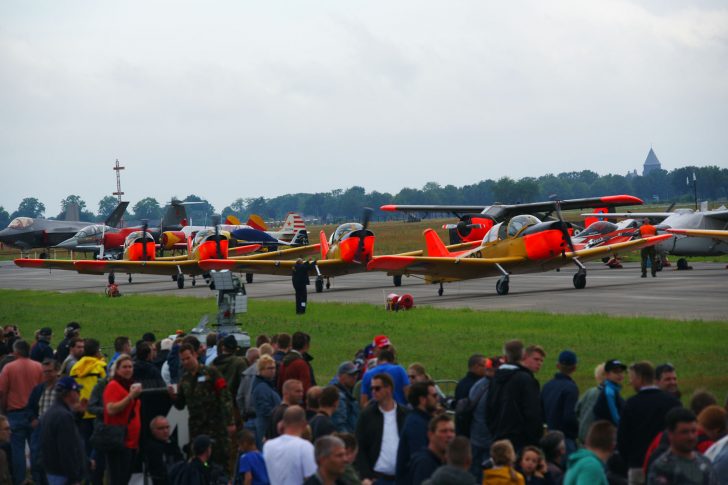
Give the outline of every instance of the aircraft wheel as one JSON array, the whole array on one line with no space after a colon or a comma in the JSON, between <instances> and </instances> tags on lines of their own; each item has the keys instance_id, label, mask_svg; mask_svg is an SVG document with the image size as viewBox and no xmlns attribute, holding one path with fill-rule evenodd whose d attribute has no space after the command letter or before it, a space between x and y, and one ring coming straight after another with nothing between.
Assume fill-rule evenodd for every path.
<instances>
[{"instance_id":1,"label":"aircraft wheel","mask_svg":"<svg viewBox=\"0 0 728 485\"><path fill-rule=\"evenodd\" d=\"M608 257L605 257L601 258L601 261L606 264L607 263L609 262L610 258Z\"/></svg>"},{"instance_id":2,"label":"aircraft wheel","mask_svg":"<svg viewBox=\"0 0 728 485\"><path fill-rule=\"evenodd\" d=\"M502 295L507 295L509 291L509 282L508 280L500 277L496 284L496 290L497 294Z\"/></svg>"},{"instance_id":3,"label":"aircraft wheel","mask_svg":"<svg viewBox=\"0 0 728 485\"><path fill-rule=\"evenodd\" d=\"M192 280L192 286L195 287L196 285L196 280L194 277Z\"/></svg>"},{"instance_id":4,"label":"aircraft wheel","mask_svg":"<svg viewBox=\"0 0 728 485\"><path fill-rule=\"evenodd\" d=\"M246 283L250 284L253 283L253 273L246 273Z\"/></svg>"},{"instance_id":5,"label":"aircraft wheel","mask_svg":"<svg viewBox=\"0 0 728 485\"><path fill-rule=\"evenodd\" d=\"M327 290L330 289L331 286L330 279L327 278L326 281L326 288Z\"/></svg>"},{"instance_id":6,"label":"aircraft wheel","mask_svg":"<svg viewBox=\"0 0 728 485\"><path fill-rule=\"evenodd\" d=\"M172 280L173 281L177 281L178 277L178 276L179 275L175 274L171 276Z\"/></svg>"},{"instance_id":7,"label":"aircraft wheel","mask_svg":"<svg viewBox=\"0 0 728 485\"><path fill-rule=\"evenodd\" d=\"M184 287L184 275L180 274L177 277L177 285L179 289L183 289Z\"/></svg>"},{"instance_id":8,"label":"aircraft wheel","mask_svg":"<svg viewBox=\"0 0 728 485\"><path fill-rule=\"evenodd\" d=\"M394 275L393 278L393 283L395 287L397 287L401 286L402 282L402 275Z\"/></svg>"},{"instance_id":9,"label":"aircraft wheel","mask_svg":"<svg viewBox=\"0 0 728 485\"><path fill-rule=\"evenodd\" d=\"M441 283L440 286L438 290L438 296L442 296L444 292L444 289Z\"/></svg>"},{"instance_id":10,"label":"aircraft wheel","mask_svg":"<svg viewBox=\"0 0 728 485\"><path fill-rule=\"evenodd\" d=\"M108 280L109 284L114 284L115 280L115 275L112 271L108 276Z\"/></svg>"},{"instance_id":11,"label":"aircraft wheel","mask_svg":"<svg viewBox=\"0 0 728 485\"><path fill-rule=\"evenodd\" d=\"M132 276L130 273L128 276L128 282L131 283L132 283Z\"/></svg>"},{"instance_id":12,"label":"aircraft wheel","mask_svg":"<svg viewBox=\"0 0 728 485\"><path fill-rule=\"evenodd\" d=\"M574 275L573 280L574 287L577 289L581 289L585 288L586 284L586 274L580 273L578 273Z\"/></svg>"},{"instance_id":13,"label":"aircraft wheel","mask_svg":"<svg viewBox=\"0 0 728 485\"><path fill-rule=\"evenodd\" d=\"M324 283L324 282L322 278L317 278L315 281L315 287L316 293L320 293L323 291Z\"/></svg>"},{"instance_id":14,"label":"aircraft wheel","mask_svg":"<svg viewBox=\"0 0 728 485\"><path fill-rule=\"evenodd\" d=\"M677 262L677 269L680 270L686 270L688 267L688 263L686 258L679 258Z\"/></svg>"},{"instance_id":15,"label":"aircraft wheel","mask_svg":"<svg viewBox=\"0 0 728 485\"><path fill-rule=\"evenodd\" d=\"M663 267L663 265L662 258L658 255L655 260L655 271L660 272L658 271L662 271Z\"/></svg>"},{"instance_id":16,"label":"aircraft wheel","mask_svg":"<svg viewBox=\"0 0 728 485\"><path fill-rule=\"evenodd\" d=\"M39 258L40 259L48 259L48 253L44 251L40 253Z\"/></svg>"}]
</instances>

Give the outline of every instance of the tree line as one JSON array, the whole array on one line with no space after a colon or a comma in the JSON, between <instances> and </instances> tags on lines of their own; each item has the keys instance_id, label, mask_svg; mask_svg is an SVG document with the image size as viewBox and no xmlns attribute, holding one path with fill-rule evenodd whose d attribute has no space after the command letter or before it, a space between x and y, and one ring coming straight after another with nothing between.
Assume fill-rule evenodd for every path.
<instances>
[{"instance_id":1,"label":"tree line","mask_svg":"<svg viewBox=\"0 0 728 485\"><path fill-rule=\"evenodd\" d=\"M364 206L377 209L384 204L425 204L476 205L526 203L554 198L566 199L619 194L628 194L640 197L647 202L692 202L694 196L693 173L695 177L699 200L728 200L728 169L715 166L687 166L670 171L655 170L645 175L601 175L589 170L515 179L505 177L495 180L489 179L460 187L429 182L421 188L403 188L396 194L375 191L369 192L359 186L325 192L288 194L275 197L239 198L220 210L223 218L232 215L245 222L250 214L257 214L267 220L282 220L290 210L324 222L358 219ZM82 221L101 222L116 208L117 199L107 195L98 202L98 210L94 213L89 210L85 201L78 195L70 195L61 201L61 213L53 217L62 219L70 203L78 205ZM0 227L4 227L17 216L46 217L44 204L34 197L27 197L21 202L17 210L10 214L0 206ZM125 220L160 219L165 205L153 197L146 197L132 206L132 212L125 214ZM197 203L186 207L192 224L209 223L216 209L202 197L192 194L180 200ZM377 212L375 219L402 218L402 214Z\"/></svg>"}]
</instances>

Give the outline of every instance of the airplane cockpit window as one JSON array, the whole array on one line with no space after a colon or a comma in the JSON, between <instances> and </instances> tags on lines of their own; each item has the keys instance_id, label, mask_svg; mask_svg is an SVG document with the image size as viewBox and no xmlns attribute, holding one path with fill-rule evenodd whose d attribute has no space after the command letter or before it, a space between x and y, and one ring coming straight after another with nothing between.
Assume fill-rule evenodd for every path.
<instances>
[{"instance_id":1,"label":"airplane cockpit window","mask_svg":"<svg viewBox=\"0 0 728 485\"><path fill-rule=\"evenodd\" d=\"M127 247L131 245L135 242L142 237L142 231L136 231L131 233L126 237L125 241L124 246Z\"/></svg>"},{"instance_id":2,"label":"airplane cockpit window","mask_svg":"<svg viewBox=\"0 0 728 485\"><path fill-rule=\"evenodd\" d=\"M482 242L486 243L496 241L499 239L499 232L501 227L505 227L502 222L493 226L486 234Z\"/></svg>"},{"instance_id":3,"label":"airplane cockpit window","mask_svg":"<svg viewBox=\"0 0 728 485\"><path fill-rule=\"evenodd\" d=\"M617 225L608 221L598 221L593 223L586 228L578 234L581 238L582 237L607 234L615 231L618 229Z\"/></svg>"},{"instance_id":4,"label":"airplane cockpit window","mask_svg":"<svg viewBox=\"0 0 728 485\"><path fill-rule=\"evenodd\" d=\"M104 232L104 226L100 225L92 225L84 228L78 232L75 236L78 238L83 238L93 236Z\"/></svg>"},{"instance_id":5,"label":"airplane cockpit window","mask_svg":"<svg viewBox=\"0 0 728 485\"><path fill-rule=\"evenodd\" d=\"M541 222L537 217L530 215L519 215L512 218L508 224L507 233L509 237L513 237L517 235L521 232L526 228L533 225L538 224Z\"/></svg>"},{"instance_id":6,"label":"airplane cockpit window","mask_svg":"<svg viewBox=\"0 0 728 485\"><path fill-rule=\"evenodd\" d=\"M8 226L8 228L17 230L24 229L30 226L34 223L34 219L27 217L18 217L13 219Z\"/></svg>"},{"instance_id":7,"label":"airplane cockpit window","mask_svg":"<svg viewBox=\"0 0 728 485\"><path fill-rule=\"evenodd\" d=\"M346 223L339 226L333 234L330 243L339 241L352 232L357 231L363 229L362 225L358 223Z\"/></svg>"},{"instance_id":8,"label":"airplane cockpit window","mask_svg":"<svg viewBox=\"0 0 728 485\"><path fill-rule=\"evenodd\" d=\"M203 229L198 231L193 240L193 245L197 246L203 242L207 239L215 235L215 229ZM219 231L220 239L227 239L226 232L224 231Z\"/></svg>"}]
</instances>

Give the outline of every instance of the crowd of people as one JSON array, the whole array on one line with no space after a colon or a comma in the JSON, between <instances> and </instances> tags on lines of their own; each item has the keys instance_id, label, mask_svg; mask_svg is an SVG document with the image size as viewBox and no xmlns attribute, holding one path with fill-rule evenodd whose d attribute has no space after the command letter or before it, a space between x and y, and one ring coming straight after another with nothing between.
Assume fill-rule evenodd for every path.
<instances>
[{"instance_id":1,"label":"crowd of people","mask_svg":"<svg viewBox=\"0 0 728 485\"><path fill-rule=\"evenodd\" d=\"M337 368L331 382L318 384L312 364L311 337L303 332L259 335L253 348L241 349L234 335L209 334L204 342L185 334L159 339L149 332L135 342L125 335L115 338L112 352L105 356L97 339L82 337L81 325L71 321L54 349L51 328L38 329L33 339L24 340L16 326L5 326L0 347L0 484L125 484L129 483L285 485L418 484L707 484L728 484L727 411L708 390L696 391L683 408L675 367L642 361L629 364L610 358L594 370L595 385L581 393L572 377L579 364L575 351L564 350L550 360L542 347L515 340L504 343L502 355L491 357L475 353L462 363L468 369L451 396L446 396L421 364L400 365L395 348L387 336L379 335ZM181 434L168 417L172 408L188 410L189 443L180 443ZM547 362L555 362L556 373L542 387L536 377ZM626 377L635 394L625 401L621 395Z\"/></svg>"}]
</instances>

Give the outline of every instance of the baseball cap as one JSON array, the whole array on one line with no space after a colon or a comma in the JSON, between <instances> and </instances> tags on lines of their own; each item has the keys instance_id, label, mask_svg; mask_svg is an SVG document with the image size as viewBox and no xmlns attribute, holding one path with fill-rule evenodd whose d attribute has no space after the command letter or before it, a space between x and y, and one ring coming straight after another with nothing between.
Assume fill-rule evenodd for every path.
<instances>
[{"instance_id":1,"label":"baseball cap","mask_svg":"<svg viewBox=\"0 0 728 485\"><path fill-rule=\"evenodd\" d=\"M384 335L379 335L374 337L373 344L376 347L380 348L392 345L388 337Z\"/></svg>"},{"instance_id":2,"label":"baseball cap","mask_svg":"<svg viewBox=\"0 0 728 485\"><path fill-rule=\"evenodd\" d=\"M627 369L627 366L617 359L613 359L606 361L604 369L605 369L605 372L610 372L615 370L620 369L623 371Z\"/></svg>"},{"instance_id":3,"label":"baseball cap","mask_svg":"<svg viewBox=\"0 0 728 485\"><path fill-rule=\"evenodd\" d=\"M44 327L40 329L39 334L42 336L51 336L52 334L52 329L48 327Z\"/></svg>"},{"instance_id":4,"label":"baseball cap","mask_svg":"<svg viewBox=\"0 0 728 485\"><path fill-rule=\"evenodd\" d=\"M563 350L558 357L558 363L565 365L576 365L578 360L576 355L573 351L569 350Z\"/></svg>"},{"instance_id":5,"label":"baseball cap","mask_svg":"<svg viewBox=\"0 0 728 485\"><path fill-rule=\"evenodd\" d=\"M206 451L212 444L211 438L207 435L202 434L196 437L192 444L192 448L194 455L199 455Z\"/></svg>"},{"instance_id":6,"label":"baseball cap","mask_svg":"<svg viewBox=\"0 0 728 485\"><path fill-rule=\"evenodd\" d=\"M83 387L82 385L78 384L74 378L69 376L64 376L59 379L56 384L55 389L58 391L69 390L76 391L80 391Z\"/></svg>"},{"instance_id":7,"label":"baseball cap","mask_svg":"<svg viewBox=\"0 0 728 485\"><path fill-rule=\"evenodd\" d=\"M344 361L338 368L338 370L337 375L346 374L354 374L358 372L357 368L353 363L349 361Z\"/></svg>"}]
</instances>

